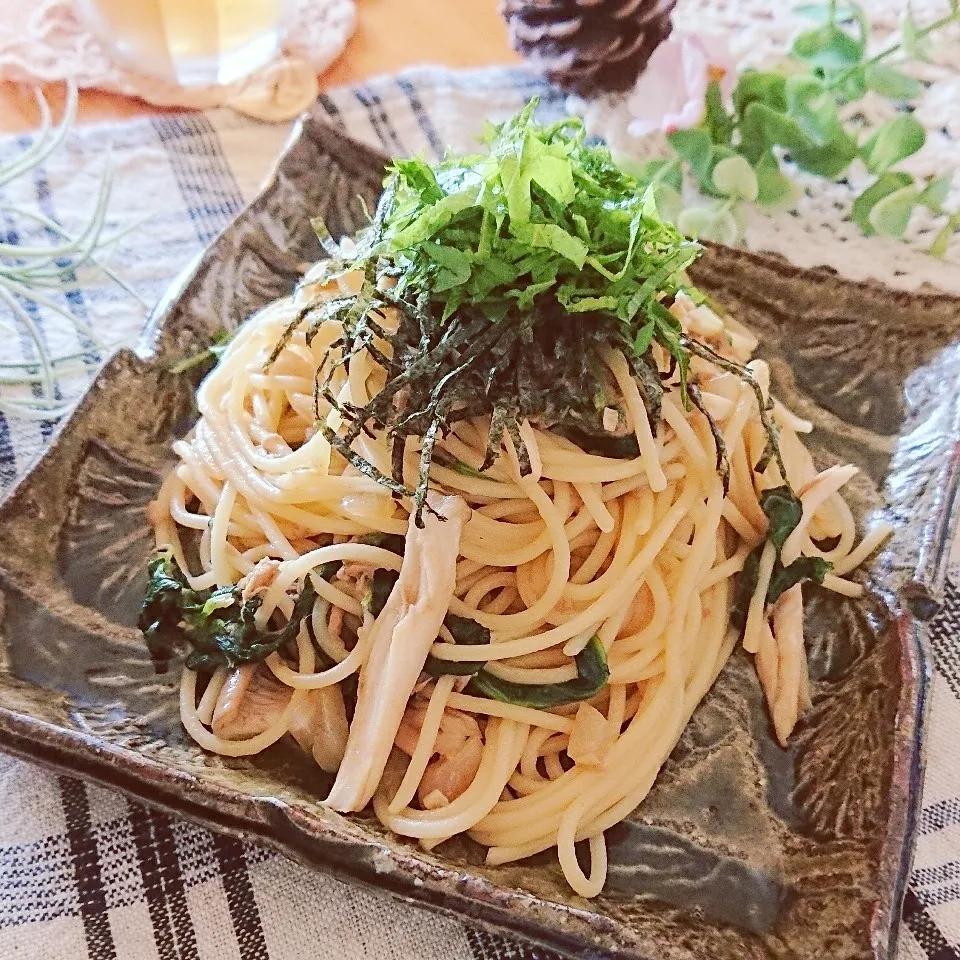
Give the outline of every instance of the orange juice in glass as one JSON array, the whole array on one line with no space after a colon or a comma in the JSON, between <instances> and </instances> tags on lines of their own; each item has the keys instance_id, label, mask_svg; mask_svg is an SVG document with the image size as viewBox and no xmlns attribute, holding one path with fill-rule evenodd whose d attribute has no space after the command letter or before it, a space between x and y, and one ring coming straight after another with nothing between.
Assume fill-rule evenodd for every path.
<instances>
[{"instance_id":1,"label":"orange juice in glass","mask_svg":"<svg viewBox=\"0 0 960 960\"><path fill-rule=\"evenodd\" d=\"M90 28L116 58L135 69L186 86L228 84L244 78L268 62L275 56L283 37L288 0L76 0L78 12Z\"/></svg>"}]
</instances>

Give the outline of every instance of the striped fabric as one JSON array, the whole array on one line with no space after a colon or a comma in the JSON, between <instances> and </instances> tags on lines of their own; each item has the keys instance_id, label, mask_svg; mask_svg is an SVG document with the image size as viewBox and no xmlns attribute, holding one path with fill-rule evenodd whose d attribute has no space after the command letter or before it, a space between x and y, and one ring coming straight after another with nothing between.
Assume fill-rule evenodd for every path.
<instances>
[{"instance_id":1,"label":"striped fabric","mask_svg":"<svg viewBox=\"0 0 960 960\"><path fill-rule=\"evenodd\" d=\"M546 960L550 956L318 874L253 845L205 831L69 777L53 775L19 761L0 758L0 960L228 960L301 960L305 958L406 960ZM6 188L3 199L37 206L66 226L77 226L90 206L109 143L115 172L114 216L149 215L149 222L122 241L110 263L153 303L179 269L244 206L282 146L288 131L215 111L207 114L171 115L83 129L39 173ZM932 627L937 658L925 793L914 876L905 904L901 956L910 960L960 960L960 763L955 742L960 716L960 570L956 564L945 610ZM461 73L425 68L322 95L321 107L331 122L355 137L392 153L438 153L444 145L468 149L485 120L505 117L536 92L554 109L562 108L562 97L523 71L490 70ZM143 319L117 291L94 280L62 301L113 344L132 341ZM54 424L0 416L0 492L11 485L48 440ZM90 346L46 316L37 316L43 334L62 352ZM0 222L5 242L33 242L19 224ZM10 353L29 359L30 344L5 338L0 361ZM0 141L0 160L24 148L26 137ZM84 360L91 374L100 359L90 350Z\"/></svg>"}]
</instances>

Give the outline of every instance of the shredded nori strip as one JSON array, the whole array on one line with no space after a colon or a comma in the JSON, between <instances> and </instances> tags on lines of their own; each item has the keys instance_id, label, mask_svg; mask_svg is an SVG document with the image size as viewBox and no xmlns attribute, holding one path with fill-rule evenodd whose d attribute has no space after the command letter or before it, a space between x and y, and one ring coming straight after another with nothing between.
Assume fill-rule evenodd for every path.
<instances>
[{"instance_id":1,"label":"shredded nori strip","mask_svg":"<svg viewBox=\"0 0 960 960\"><path fill-rule=\"evenodd\" d=\"M692 403L706 419L715 445L716 457L716 469L722 480L723 496L726 497L729 491L730 477L730 465L725 441L722 432L714 419L705 406L699 386L691 383L688 387L688 392Z\"/></svg>"}]
</instances>

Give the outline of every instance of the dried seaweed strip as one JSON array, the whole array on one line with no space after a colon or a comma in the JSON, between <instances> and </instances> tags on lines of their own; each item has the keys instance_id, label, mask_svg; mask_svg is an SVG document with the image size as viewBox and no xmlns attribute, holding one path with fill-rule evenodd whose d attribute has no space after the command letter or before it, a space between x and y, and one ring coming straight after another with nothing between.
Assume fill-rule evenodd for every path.
<instances>
[{"instance_id":1,"label":"dried seaweed strip","mask_svg":"<svg viewBox=\"0 0 960 960\"><path fill-rule=\"evenodd\" d=\"M504 432L506 428L507 422L511 415L508 409L498 405L493 409L484 460L480 467L480 472L486 471L495 463L499 456Z\"/></svg>"},{"instance_id":2,"label":"dried seaweed strip","mask_svg":"<svg viewBox=\"0 0 960 960\"><path fill-rule=\"evenodd\" d=\"M409 434L396 431L391 436L391 467L393 478L400 483L404 483L404 461L406 448L406 444Z\"/></svg>"},{"instance_id":3,"label":"dried seaweed strip","mask_svg":"<svg viewBox=\"0 0 960 960\"><path fill-rule=\"evenodd\" d=\"M431 422L424 433L419 462L419 474L418 483L413 497L415 506L414 521L417 527L422 529L424 525L422 515L424 508L428 506L426 499L429 487L429 470L432 459L434 446L448 408L450 401L438 398L431 407Z\"/></svg>"},{"instance_id":4,"label":"dried seaweed strip","mask_svg":"<svg viewBox=\"0 0 960 960\"><path fill-rule=\"evenodd\" d=\"M662 407L664 388L652 357L648 353L640 357L629 355L629 361L638 385L647 412L652 434L656 438L662 418Z\"/></svg>"},{"instance_id":5,"label":"dried seaweed strip","mask_svg":"<svg viewBox=\"0 0 960 960\"><path fill-rule=\"evenodd\" d=\"M309 312L310 322L305 333L306 344L309 348L323 324L331 320L339 320L339 314L349 309L352 303L352 298L344 297L325 301Z\"/></svg>"},{"instance_id":6,"label":"dried seaweed strip","mask_svg":"<svg viewBox=\"0 0 960 960\"><path fill-rule=\"evenodd\" d=\"M532 473L532 469L529 451L521 435L517 416L513 413L506 421L506 429L513 443L518 459L521 477L528 476Z\"/></svg>"},{"instance_id":7,"label":"dried seaweed strip","mask_svg":"<svg viewBox=\"0 0 960 960\"><path fill-rule=\"evenodd\" d=\"M318 427L329 444L339 453L356 469L363 475L381 484L398 496L405 497L412 497L414 492L407 488L404 484L385 474L365 458L358 454L337 434L325 423L321 421Z\"/></svg>"},{"instance_id":8,"label":"dried seaweed strip","mask_svg":"<svg viewBox=\"0 0 960 960\"><path fill-rule=\"evenodd\" d=\"M291 320L274 346L263 367L264 372L266 373L289 343L293 336L296 330L304 320L306 315L306 311L301 311Z\"/></svg>"},{"instance_id":9,"label":"dried seaweed strip","mask_svg":"<svg viewBox=\"0 0 960 960\"><path fill-rule=\"evenodd\" d=\"M768 450L776 462L783 480L787 484L787 473L779 447L777 427L770 416L771 405L767 401L753 374L749 369L723 357L704 344L686 335L682 335L681 339L685 347L691 352L720 368L737 376L751 388L757 401L760 418L768 439L762 460L766 457L766 464L756 472L763 472L769 462Z\"/></svg>"},{"instance_id":10,"label":"dried seaweed strip","mask_svg":"<svg viewBox=\"0 0 960 960\"><path fill-rule=\"evenodd\" d=\"M700 388L697 384L689 383L687 388L692 403L706 419L715 444L716 456L715 468L721 477L723 486L723 496L726 497L729 491L730 481L730 466L727 448L722 432L715 420L706 408Z\"/></svg>"},{"instance_id":11,"label":"dried seaweed strip","mask_svg":"<svg viewBox=\"0 0 960 960\"><path fill-rule=\"evenodd\" d=\"M320 216L310 217L310 224L322 248L327 255L333 259L339 259L341 255L339 244L333 238L323 219Z\"/></svg>"}]
</instances>

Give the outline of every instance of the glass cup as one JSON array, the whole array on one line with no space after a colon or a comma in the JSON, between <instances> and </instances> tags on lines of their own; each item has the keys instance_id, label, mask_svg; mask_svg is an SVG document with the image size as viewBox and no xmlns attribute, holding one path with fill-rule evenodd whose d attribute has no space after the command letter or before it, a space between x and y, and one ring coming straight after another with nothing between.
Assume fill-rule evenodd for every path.
<instances>
[{"instance_id":1,"label":"glass cup","mask_svg":"<svg viewBox=\"0 0 960 960\"><path fill-rule=\"evenodd\" d=\"M117 60L137 70L187 87L230 84L251 74L275 57L283 38L288 12L288 0L76 0L77 11L86 24Z\"/></svg>"}]
</instances>

